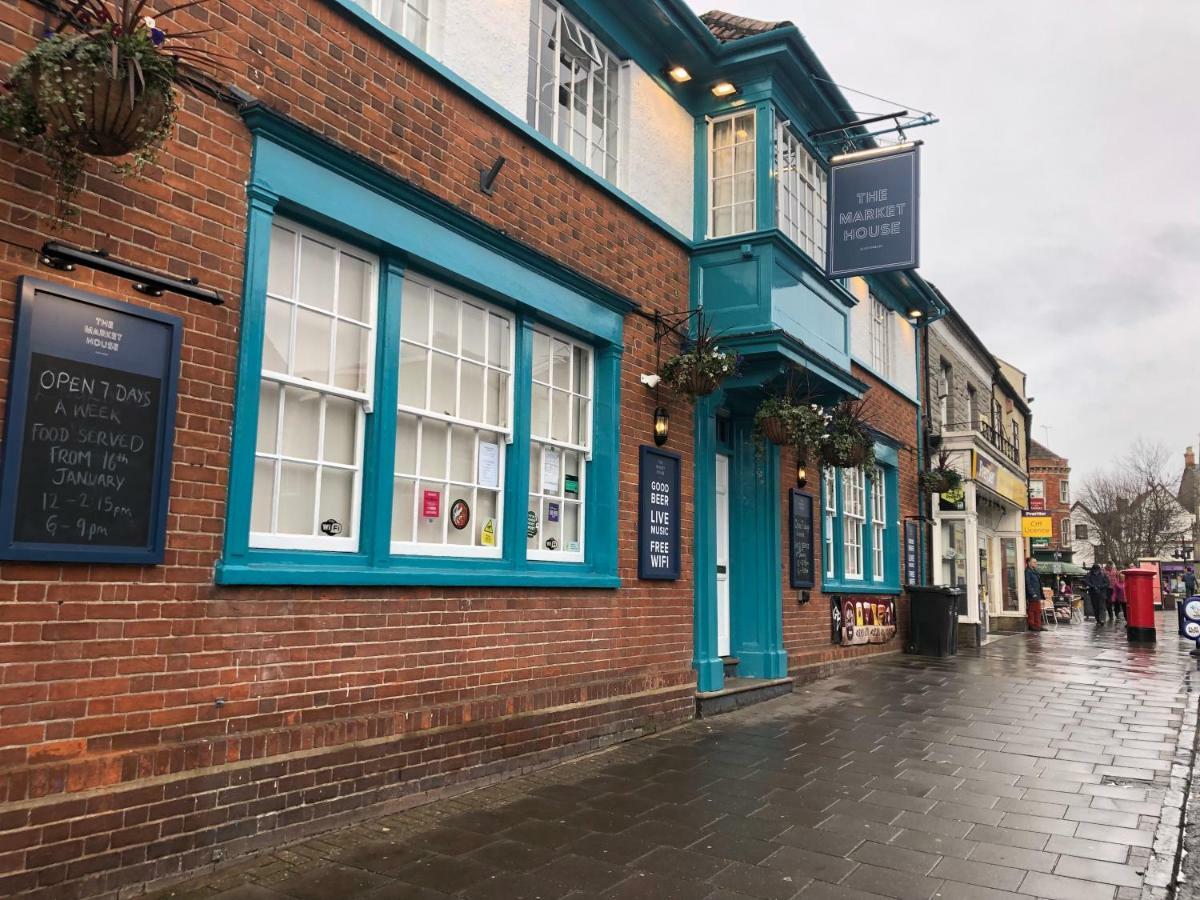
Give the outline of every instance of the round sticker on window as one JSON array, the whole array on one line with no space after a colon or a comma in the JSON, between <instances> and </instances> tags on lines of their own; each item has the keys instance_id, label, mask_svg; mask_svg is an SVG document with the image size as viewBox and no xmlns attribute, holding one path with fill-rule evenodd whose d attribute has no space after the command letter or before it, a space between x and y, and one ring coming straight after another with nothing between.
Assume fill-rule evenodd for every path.
<instances>
[{"instance_id":1,"label":"round sticker on window","mask_svg":"<svg viewBox=\"0 0 1200 900\"><path fill-rule=\"evenodd\" d=\"M1186 635L1193 640L1200 639L1200 622L1192 621L1185 622L1184 630Z\"/></svg>"},{"instance_id":2,"label":"round sticker on window","mask_svg":"<svg viewBox=\"0 0 1200 900\"><path fill-rule=\"evenodd\" d=\"M450 521L454 528L461 531L466 528L470 521L470 508L466 501L462 499L456 499L450 508Z\"/></svg>"},{"instance_id":3,"label":"round sticker on window","mask_svg":"<svg viewBox=\"0 0 1200 900\"><path fill-rule=\"evenodd\" d=\"M1184 612L1185 618L1196 621L1200 621L1200 599L1192 599L1187 602L1184 607Z\"/></svg>"}]
</instances>

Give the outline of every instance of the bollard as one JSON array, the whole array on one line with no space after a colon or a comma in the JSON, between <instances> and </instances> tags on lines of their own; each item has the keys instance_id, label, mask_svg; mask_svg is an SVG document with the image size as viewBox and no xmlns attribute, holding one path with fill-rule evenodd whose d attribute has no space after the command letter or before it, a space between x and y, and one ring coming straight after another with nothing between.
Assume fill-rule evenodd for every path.
<instances>
[{"instance_id":1,"label":"bollard","mask_svg":"<svg viewBox=\"0 0 1200 900\"><path fill-rule=\"evenodd\" d=\"M1127 604L1126 612L1127 620L1127 639L1131 642L1156 642L1153 597L1153 586L1154 572L1141 569L1125 569L1124 573Z\"/></svg>"}]
</instances>

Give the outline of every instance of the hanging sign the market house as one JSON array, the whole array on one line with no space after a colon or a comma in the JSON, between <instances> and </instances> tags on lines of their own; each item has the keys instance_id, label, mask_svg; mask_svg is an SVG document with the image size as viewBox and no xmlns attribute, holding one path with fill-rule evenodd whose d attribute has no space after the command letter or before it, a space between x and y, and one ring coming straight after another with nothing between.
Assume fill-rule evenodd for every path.
<instances>
[{"instance_id":1,"label":"hanging sign the market house","mask_svg":"<svg viewBox=\"0 0 1200 900\"><path fill-rule=\"evenodd\" d=\"M829 179L827 275L835 278L917 268L919 256L919 144L913 144L902 150L887 152L866 151L862 154L850 154L843 163L834 158Z\"/></svg>"},{"instance_id":2,"label":"hanging sign the market house","mask_svg":"<svg viewBox=\"0 0 1200 900\"><path fill-rule=\"evenodd\" d=\"M650 580L677 580L680 576L680 496L681 484L679 455L643 444L640 449L639 462L638 578Z\"/></svg>"},{"instance_id":3,"label":"hanging sign the market house","mask_svg":"<svg viewBox=\"0 0 1200 900\"><path fill-rule=\"evenodd\" d=\"M0 559L110 563L160 563L163 557L182 329L182 319L25 276L19 284L19 301L9 380L0 495Z\"/></svg>"}]
</instances>

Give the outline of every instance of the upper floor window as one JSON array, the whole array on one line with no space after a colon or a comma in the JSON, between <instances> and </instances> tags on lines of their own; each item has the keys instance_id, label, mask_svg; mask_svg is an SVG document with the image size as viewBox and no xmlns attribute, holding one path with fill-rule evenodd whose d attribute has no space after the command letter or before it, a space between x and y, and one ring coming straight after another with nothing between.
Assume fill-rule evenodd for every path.
<instances>
[{"instance_id":1,"label":"upper floor window","mask_svg":"<svg viewBox=\"0 0 1200 900\"><path fill-rule=\"evenodd\" d=\"M1011 435L1014 452L1019 453L1020 441L1020 431L1018 423L1014 420L1011 424Z\"/></svg>"},{"instance_id":2,"label":"upper floor window","mask_svg":"<svg viewBox=\"0 0 1200 900\"><path fill-rule=\"evenodd\" d=\"M1070 504L1070 495L1069 482L1066 480L1060 480L1059 485L1060 503L1065 504Z\"/></svg>"},{"instance_id":3,"label":"upper floor window","mask_svg":"<svg viewBox=\"0 0 1200 900\"><path fill-rule=\"evenodd\" d=\"M890 378L892 374L893 343L891 310L872 293L869 297L871 313L871 364L876 373L886 379Z\"/></svg>"},{"instance_id":4,"label":"upper floor window","mask_svg":"<svg viewBox=\"0 0 1200 900\"><path fill-rule=\"evenodd\" d=\"M754 230L756 226L756 161L755 110L751 109L710 121L709 129L710 164L709 169L709 237L720 237Z\"/></svg>"},{"instance_id":5,"label":"upper floor window","mask_svg":"<svg viewBox=\"0 0 1200 900\"><path fill-rule=\"evenodd\" d=\"M950 395L952 387L952 366L947 361L941 360L937 390L939 405L939 417L943 429L950 427L950 412L951 408Z\"/></svg>"},{"instance_id":6,"label":"upper floor window","mask_svg":"<svg viewBox=\"0 0 1200 900\"><path fill-rule=\"evenodd\" d=\"M384 24L411 41L423 49L428 49L428 39L430 14L429 7L430 0L354 0Z\"/></svg>"},{"instance_id":7,"label":"upper floor window","mask_svg":"<svg viewBox=\"0 0 1200 900\"><path fill-rule=\"evenodd\" d=\"M1071 543L1071 537L1072 531L1071 526L1071 522L1069 518L1064 518L1061 522L1061 547L1069 547Z\"/></svg>"},{"instance_id":8,"label":"upper floor window","mask_svg":"<svg viewBox=\"0 0 1200 900\"><path fill-rule=\"evenodd\" d=\"M1089 533L1088 526L1085 522L1084 524L1076 524L1074 527L1075 539L1079 541L1089 541Z\"/></svg>"},{"instance_id":9,"label":"upper floor window","mask_svg":"<svg viewBox=\"0 0 1200 900\"><path fill-rule=\"evenodd\" d=\"M978 399L976 390L973 386L968 384L966 389L967 397L967 423L971 429L979 427Z\"/></svg>"},{"instance_id":10,"label":"upper floor window","mask_svg":"<svg viewBox=\"0 0 1200 900\"><path fill-rule=\"evenodd\" d=\"M826 230L827 174L783 121L776 125L776 154L778 227L809 256L823 266L825 260Z\"/></svg>"},{"instance_id":11,"label":"upper floor window","mask_svg":"<svg viewBox=\"0 0 1200 900\"><path fill-rule=\"evenodd\" d=\"M576 19L553 0L534 0L531 10L531 32L527 103L527 121L535 128L582 163L615 183L618 173L619 67L618 59Z\"/></svg>"}]
</instances>

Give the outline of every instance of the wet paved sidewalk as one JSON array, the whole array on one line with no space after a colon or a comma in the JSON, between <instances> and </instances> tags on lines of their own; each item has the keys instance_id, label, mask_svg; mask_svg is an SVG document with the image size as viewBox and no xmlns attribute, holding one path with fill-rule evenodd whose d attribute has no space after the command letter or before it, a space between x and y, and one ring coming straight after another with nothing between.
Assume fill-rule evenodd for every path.
<instances>
[{"instance_id":1,"label":"wet paved sidewalk","mask_svg":"<svg viewBox=\"0 0 1200 900\"><path fill-rule=\"evenodd\" d=\"M989 900L1024 897L1093 900L1161 896L1177 832L1182 765L1171 771L1181 733L1190 759L1195 696L1186 692L1196 666L1172 632L1174 613L1160 617L1158 648L1130 649L1123 630L1068 625L1041 635L1016 635L947 661L895 655L801 689L790 696L448 800L360 823L192 881L159 897L231 900L501 900L602 898L606 900L819 900L823 898ZM1167 827L1158 830L1163 857L1152 859L1155 835L1165 809Z\"/></svg>"}]
</instances>

